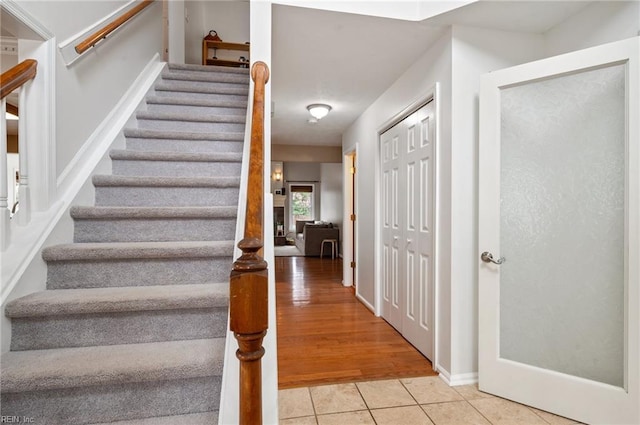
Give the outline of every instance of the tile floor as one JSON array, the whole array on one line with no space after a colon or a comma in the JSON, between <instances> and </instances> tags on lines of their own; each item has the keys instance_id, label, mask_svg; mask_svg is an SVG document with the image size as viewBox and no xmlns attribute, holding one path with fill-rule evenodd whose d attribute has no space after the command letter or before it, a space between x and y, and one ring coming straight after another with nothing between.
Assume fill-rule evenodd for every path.
<instances>
[{"instance_id":1,"label":"tile floor","mask_svg":"<svg viewBox=\"0 0 640 425\"><path fill-rule=\"evenodd\" d=\"M285 389L279 391L279 412L281 425L353 425L362 424L385 425L554 425L577 424L573 421L478 391L476 385L449 387L438 377L420 377L416 378L399 379Z\"/></svg>"}]
</instances>

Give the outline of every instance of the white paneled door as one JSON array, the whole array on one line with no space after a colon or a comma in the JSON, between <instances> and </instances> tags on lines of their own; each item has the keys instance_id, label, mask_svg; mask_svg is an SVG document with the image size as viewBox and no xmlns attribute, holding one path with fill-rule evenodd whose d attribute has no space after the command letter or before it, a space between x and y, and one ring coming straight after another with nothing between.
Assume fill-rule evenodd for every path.
<instances>
[{"instance_id":1,"label":"white paneled door","mask_svg":"<svg viewBox=\"0 0 640 425\"><path fill-rule=\"evenodd\" d=\"M430 102L408 116L381 135L381 173L382 297L382 316L429 359L433 359L433 304L434 282L433 262L434 248L434 133L434 102Z\"/></svg>"},{"instance_id":2,"label":"white paneled door","mask_svg":"<svg viewBox=\"0 0 640 425\"><path fill-rule=\"evenodd\" d=\"M640 288L640 144L639 69L640 39L635 38L493 72L482 77L480 98L479 199L479 389L589 424L640 424Z\"/></svg>"}]
</instances>

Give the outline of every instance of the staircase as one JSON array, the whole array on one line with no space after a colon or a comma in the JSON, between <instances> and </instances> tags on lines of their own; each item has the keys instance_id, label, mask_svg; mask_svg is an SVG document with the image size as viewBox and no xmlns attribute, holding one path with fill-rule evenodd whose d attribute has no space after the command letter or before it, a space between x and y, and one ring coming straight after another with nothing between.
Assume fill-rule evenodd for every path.
<instances>
[{"instance_id":1,"label":"staircase","mask_svg":"<svg viewBox=\"0 0 640 425\"><path fill-rule=\"evenodd\" d=\"M11 351L1 357L1 415L32 418L37 424L217 424L229 299L228 282L232 259L249 80L248 70L188 65L169 65L146 98L146 109L136 112L137 127L124 130L126 150L111 150L112 175L94 175L95 206L73 206L70 212L74 222L73 243L44 248L42 255L48 266L47 289L15 300L7 305L5 314L12 319Z\"/></svg>"}]
</instances>

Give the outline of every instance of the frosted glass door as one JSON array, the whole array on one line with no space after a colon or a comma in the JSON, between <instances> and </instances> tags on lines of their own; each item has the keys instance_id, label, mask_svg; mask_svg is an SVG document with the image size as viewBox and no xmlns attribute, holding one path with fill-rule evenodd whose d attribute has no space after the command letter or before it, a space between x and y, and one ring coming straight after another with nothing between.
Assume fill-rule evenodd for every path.
<instances>
[{"instance_id":1,"label":"frosted glass door","mask_svg":"<svg viewBox=\"0 0 640 425\"><path fill-rule=\"evenodd\" d=\"M501 267L500 292L500 353L502 358L512 360L622 387L624 362L624 211L625 189L625 65L617 65L526 84L501 90L501 174L500 239L501 255L507 259Z\"/></svg>"},{"instance_id":2,"label":"frosted glass door","mask_svg":"<svg viewBox=\"0 0 640 425\"><path fill-rule=\"evenodd\" d=\"M586 423L640 423L640 314L640 122L639 56L640 38L635 38L490 73L482 77L480 101L478 269L479 285L479 389Z\"/></svg>"}]
</instances>

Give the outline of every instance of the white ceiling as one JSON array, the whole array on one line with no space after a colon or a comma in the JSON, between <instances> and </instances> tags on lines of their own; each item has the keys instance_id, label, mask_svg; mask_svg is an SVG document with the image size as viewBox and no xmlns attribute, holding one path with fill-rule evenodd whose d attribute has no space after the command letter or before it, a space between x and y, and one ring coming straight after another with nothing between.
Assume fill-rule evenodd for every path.
<instances>
[{"instance_id":1,"label":"white ceiling","mask_svg":"<svg viewBox=\"0 0 640 425\"><path fill-rule=\"evenodd\" d=\"M543 33L591 3L582 1L480 1L421 22L414 22L280 5L273 6L272 65L272 99L274 103L274 113L272 119L272 144L340 146L342 134L357 117L399 77L410 65L438 39L448 25L457 24L509 30ZM309 115L305 107L313 103L326 103L334 107L328 116L313 125L307 122Z\"/></svg>"},{"instance_id":2,"label":"white ceiling","mask_svg":"<svg viewBox=\"0 0 640 425\"><path fill-rule=\"evenodd\" d=\"M272 68L272 98L275 107L272 122L272 144L328 145L341 146L341 133L389 86L441 35L443 29L438 27L428 27L420 23L288 6L274 5L273 11ZM307 123L309 116L305 106L313 103L327 103L333 108L329 115L315 124Z\"/></svg>"}]
</instances>

